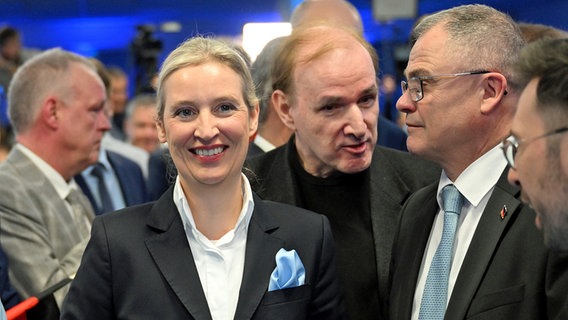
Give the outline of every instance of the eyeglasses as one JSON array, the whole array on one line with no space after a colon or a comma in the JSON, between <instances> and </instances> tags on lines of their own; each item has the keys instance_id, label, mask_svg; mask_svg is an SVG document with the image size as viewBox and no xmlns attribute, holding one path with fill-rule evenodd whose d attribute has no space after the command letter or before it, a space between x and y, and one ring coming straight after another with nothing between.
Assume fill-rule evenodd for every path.
<instances>
[{"instance_id":1,"label":"eyeglasses","mask_svg":"<svg viewBox=\"0 0 568 320\"><path fill-rule=\"evenodd\" d=\"M510 137L504 140L501 147L503 151L505 157L508 163L511 168L515 169L515 158L518 150L521 144L525 144L526 145L539 139L566 132L568 131L568 127L563 127L558 129L557 129L536 137L525 139L518 140L513 136Z\"/></svg>"},{"instance_id":2,"label":"eyeglasses","mask_svg":"<svg viewBox=\"0 0 568 320\"><path fill-rule=\"evenodd\" d=\"M476 75L489 73L492 71L473 71L469 72L465 72L461 73L438 75L430 76L423 76L413 77L405 81L401 81L402 92L404 95L407 91L410 93L410 97L412 101L417 102L423 99L424 95L423 90L423 81L435 79L440 78L452 78L462 76L472 75Z\"/></svg>"}]
</instances>

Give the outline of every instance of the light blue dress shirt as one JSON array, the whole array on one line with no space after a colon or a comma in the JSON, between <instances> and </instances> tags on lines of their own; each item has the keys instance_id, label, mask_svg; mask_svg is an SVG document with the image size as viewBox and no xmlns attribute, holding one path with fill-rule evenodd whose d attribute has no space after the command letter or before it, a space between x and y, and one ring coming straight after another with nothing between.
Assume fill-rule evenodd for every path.
<instances>
[{"instance_id":1,"label":"light blue dress shirt","mask_svg":"<svg viewBox=\"0 0 568 320\"><path fill-rule=\"evenodd\" d=\"M6 314L2 303L0 300L0 320L5 320L7 319Z\"/></svg>"}]
</instances>

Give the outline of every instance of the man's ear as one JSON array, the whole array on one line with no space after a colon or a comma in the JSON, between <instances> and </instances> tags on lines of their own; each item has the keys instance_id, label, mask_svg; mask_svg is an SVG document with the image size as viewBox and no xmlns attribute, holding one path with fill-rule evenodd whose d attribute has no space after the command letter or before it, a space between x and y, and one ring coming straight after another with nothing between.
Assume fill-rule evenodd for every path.
<instances>
[{"instance_id":1,"label":"man's ear","mask_svg":"<svg viewBox=\"0 0 568 320\"><path fill-rule=\"evenodd\" d=\"M485 75L483 82L484 95L483 96L483 102L480 109L482 114L488 114L492 112L499 103L507 94L507 82L506 78L501 74L496 72L492 72Z\"/></svg>"},{"instance_id":2,"label":"man's ear","mask_svg":"<svg viewBox=\"0 0 568 320\"><path fill-rule=\"evenodd\" d=\"M295 131L295 125L294 120L290 113L291 109L289 99L287 95L283 91L279 90L275 90L272 94L271 98L272 104L275 110L284 124L293 131Z\"/></svg>"},{"instance_id":3,"label":"man's ear","mask_svg":"<svg viewBox=\"0 0 568 320\"><path fill-rule=\"evenodd\" d=\"M60 110L61 104L59 100L53 97L50 97L43 101L39 116L42 118L44 123L50 128L55 129L59 126L60 115L61 109Z\"/></svg>"},{"instance_id":4,"label":"man's ear","mask_svg":"<svg viewBox=\"0 0 568 320\"><path fill-rule=\"evenodd\" d=\"M258 128L259 114L260 110L258 102L252 109L250 112L249 121L249 137L252 137L256 132Z\"/></svg>"},{"instance_id":5,"label":"man's ear","mask_svg":"<svg viewBox=\"0 0 568 320\"><path fill-rule=\"evenodd\" d=\"M559 173L565 176L564 177L568 176L568 134L562 134L560 140L561 138L560 144L560 148L559 154L562 173Z\"/></svg>"}]
</instances>

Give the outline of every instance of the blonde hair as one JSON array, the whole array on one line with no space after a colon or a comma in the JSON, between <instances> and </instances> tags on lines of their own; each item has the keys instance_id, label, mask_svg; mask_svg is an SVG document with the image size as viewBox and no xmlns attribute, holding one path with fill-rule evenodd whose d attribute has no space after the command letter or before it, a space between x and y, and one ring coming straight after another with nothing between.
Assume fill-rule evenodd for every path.
<instances>
[{"instance_id":1,"label":"blonde hair","mask_svg":"<svg viewBox=\"0 0 568 320\"><path fill-rule=\"evenodd\" d=\"M368 53L373 63L375 74L379 72L378 56L373 46L366 41L361 35L350 29L341 27L334 27L324 24L311 26L294 29L291 35L285 38L282 44L278 47L278 51L274 59L278 62L273 64L271 75L271 79L273 84L272 90L280 90L293 96L294 90L293 75L296 68L300 63L306 63L316 60L325 54L333 50L341 48L351 48L355 42L362 46ZM300 60L301 55L303 48L315 45L315 49Z\"/></svg>"},{"instance_id":2,"label":"blonde hair","mask_svg":"<svg viewBox=\"0 0 568 320\"><path fill-rule=\"evenodd\" d=\"M248 65L241 54L224 42L215 39L198 36L187 40L170 53L164 62L159 73L157 88L157 96L158 100L157 107L157 116L159 121L163 121L165 103L165 99L163 86L171 74L184 67L201 65L207 62L215 61L227 66L236 72L242 78L242 91L245 103L250 111L254 108L258 102L255 92L255 88Z\"/></svg>"}]
</instances>

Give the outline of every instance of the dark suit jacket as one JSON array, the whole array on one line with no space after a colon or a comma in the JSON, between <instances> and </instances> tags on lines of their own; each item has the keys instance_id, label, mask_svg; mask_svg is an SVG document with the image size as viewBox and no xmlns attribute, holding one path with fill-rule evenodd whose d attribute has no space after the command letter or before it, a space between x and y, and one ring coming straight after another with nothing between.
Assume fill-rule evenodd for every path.
<instances>
[{"instance_id":1,"label":"dark suit jacket","mask_svg":"<svg viewBox=\"0 0 568 320\"><path fill-rule=\"evenodd\" d=\"M399 127L396 124L382 116L379 116L378 123L378 135L377 144L383 146L403 151L408 151L406 143L407 138L407 134Z\"/></svg>"},{"instance_id":2,"label":"dark suit jacket","mask_svg":"<svg viewBox=\"0 0 568 320\"><path fill-rule=\"evenodd\" d=\"M535 214L529 207L522 204L519 199L519 189L508 184L505 171L494 190L480 220L455 284L448 306L445 319L563 319L568 319L568 308L561 310L568 296L568 261L566 257L560 257L549 253L544 246L542 235L536 228L534 222ZM416 283L425 249L434 219L439 209L436 199L437 182L416 192L408 201L403 210L401 223L393 250L393 277L390 304L390 319L410 319ZM503 206L507 206L507 214L502 221L500 214Z\"/></svg>"},{"instance_id":3,"label":"dark suit jacket","mask_svg":"<svg viewBox=\"0 0 568 320\"><path fill-rule=\"evenodd\" d=\"M126 206L130 206L143 203L149 201L146 187L146 183L140 168L135 162L117 153L106 150L109 162L115 173L118 179L122 193L123 194ZM88 198L97 215L101 214L93 195L82 175L79 174L74 177L77 183Z\"/></svg>"},{"instance_id":4,"label":"dark suit jacket","mask_svg":"<svg viewBox=\"0 0 568 320\"><path fill-rule=\"evenodd\" d=\"M91 240L84 254L81 265L62 309L62 319L211 319L209 309L181 220L172 198L172 186L158 201L99 216L94 221ZM343 319L344 308L335 269L335 256L329 223L324 216L310 213L298 208L261 200L255 194L254 199L255 205L248 231L244 271L235 319ZM267 293L270 276L275 267L275 255L281 248L297 250L306 270L306 285Z\"/></svg>"},{"instance_id":5,"label":"dark suit jacket","mask_svg":"<svg viewBox=\"0 0 568 320\"><path fill-rule=\"evenodd\" d=\"M148 179L147 186L149 198L150 201L154 201L160 198L161 196L175 180L175 176L177 175L177 171L173 165L168 163L172 162L171 157L167 148L158 148L157 150L150 154L148 165Z\"/></svg>"},{"instance_id":6,"label":"dark suit jacket","mask_svg":"<svg viewBox=\"0 0 568 320\"><path fill-rule=\"evenodd\" d=\"M392 244L402 205L412 192L438 179L441 171L438 167L430 163L405 152L379 146L375 146L370 170L371 210L371 219L375 248L379 293L379 297L382 301L386 301L388 294L388 279ZM261 156L250 159L246 165L256 176L252 184L253 188L261 198L295 205L299 202L295 194L295 187L296 183L293 178L292 169L288 160L294 141L293 137L287 144ZM357 249L357 244L353 243L353 249Z\"/></svg>"},{"instance_id":7,"label":"dark suit jacket","mask_svg":"<svg viewBox=\"0 0 568 320\"><path fill-rule=\"evenodd\" d=\"M18 293L12 286L9 281L8 272L8 260L2 248L0 248L0 299L5 308L8 309L19 303L21 300Z\"/></svg>"},{"instance_id":8,"label":"dark suit jacket","mask_svg":"<svg viewBox=\"0 0 568 320\"><path fill-rule=\"evenodd\" d=\"M252 142L249 143L249 145L247 153L247 158L250 158L261 155L265 153L259 146L252 141Z\"/></svg>"}]
</instances>

